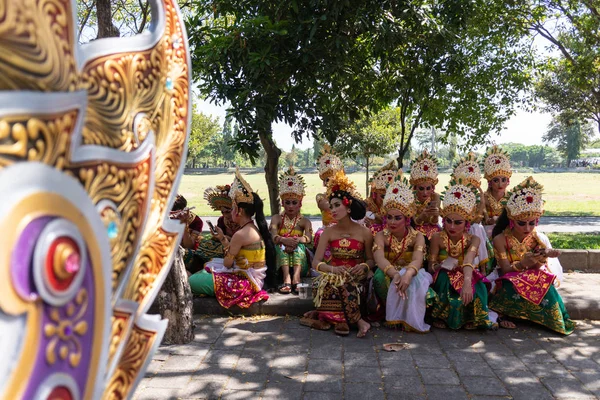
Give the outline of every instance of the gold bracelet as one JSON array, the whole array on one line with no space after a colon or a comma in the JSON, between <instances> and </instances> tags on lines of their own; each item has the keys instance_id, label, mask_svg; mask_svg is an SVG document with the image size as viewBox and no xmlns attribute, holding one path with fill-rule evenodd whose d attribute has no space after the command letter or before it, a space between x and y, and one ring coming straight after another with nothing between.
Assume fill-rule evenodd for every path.
<instances>
[{"instance_id":1,"label":"gold bracelet","mask_svg":"<svg viewBox=\"0 0 600 400\"><path fill-rule=\"evenodd\" d=\"M360 263L359 266L362 265L366 267L366 269L365 273L366 273L370 270L370 266L367 263L363 262L364 263Z\"/></svg>"},{"instance_id":2,"label":"gold bracelet","mask_svg":"<svg viewBox=\"0 0 600 400\"><path fill-rule=\"evenodd\" d=\"M231 254L227 254L224 256L224 260L234 260L235 258L235 256Z\"/></svg>"},{"instance_id":3,"label":"gold bracelet","mask_svg":"<svg viewBox=\"0 0 600 400\"><path fill-rule=\"evenodd\" d=\"M387 276L387 272L389 269L395 267L391 264L388 264L385 268L384 266L383 272L385 276Z\"/></svg>"},{"instance_id":4,"label":"gold bracelet","mask_svg":"<svg viewBox=\"0 0 600 400\"><path fill-rule=\"evenodd\" d=\"M468 251L471 251L477 253L478 250L477 247L473 246L471 246Z\"/></svg>"},{"instance_id":5,"label":"gold bracelet","mask_svg":"<svg viewBox=\"0 0 600 400\"><path fill-rule=\"evenodd\" d=\"M511 269L517 272L522 272L524 270L523 266L520 261L516 261L518 262L513 262L511 265ZM520 267L520 268L516 266L519 265Z\"/></svg>"},{"instance_id":6,"label":"gold bracelet","mask_svg":"<svg viewBox=\"0 0 600 400\"><path fill-rule=\"evenodd\" d=\"M273 237L273 241L275 244L279 244L279 240L281 237L280 235L276 235Z\"/></svg>"},{"instance_id":7,"label":"gold bracelet","mask_svg":"<svg viewBox=\"0 0 600 400\"><path fill-rule=\"evenodd\" d=\"M372 248L372 252L375 253L376 251L381 249L381 247L376 243L374 243Z\"/></svg>"},{"instance_id":8,"label":"gold bracelet","mask_svg":"<svg viewBox=\"0 0 600 400\"><path fill-rule=\"evenodd\" d=\"M417 245L416 247L415 245L413 251L419 251L424 252L424 246L420 245Z\"/></svg>"},{"instance_id":9,"label":"gold bracelet","mask_svg":"<svg viewBox=\"0 0 600 400\"><path fill-rule=\"evenodd\" d=\"M305 244L306 244L310 243L310 239L307 235L303 235L302 238L304 238L306 240Z\"/></svg>"},{"instance_id":10,"label":"gold bracelet","mask_svg":"<svg viewBox=\"0 0 600 400\"><path fill-rule=\"evenodd\" d=\"M464 263L466 264L462 264L461 269L464 269L466 267L471 267L474 271L475 269L475 268L473 264L471 263Z\"/></svg>"},{"instance_id":11,"label":"gold bracelet","mask_svg":"<svg viewBox=\"0 0 600 400\"><path fill-rule=\"evenodd\" d=\"M500 252L502 253L498 253L498 259L503 260L507 260L508 258L508 256L506 252Z\"/></svg>"},{"instance_id":12,"label":"gold bracelet","mask_svg":"<svg viewBox=\"0 0 600 400\"><path fill-rule=\"evenodd\" d=\"M407 269L413 269L415 271L415 275L418 274L418 268L411 264L408 265L404 268Z\"/></svg>"},{"instance_id":13,"label":"gold bracelet","mask_svg":"<svg viewBox=\"0 0 600 400\"><path fill-rule=\"evenodd\" d=\"M319 262L316 267L317 268L315 268L317 272L320 272L320 269L319 269L321 265L326 265L326 262L322 262L324 261L320 262Z\"/></svg>"}]
</instances>

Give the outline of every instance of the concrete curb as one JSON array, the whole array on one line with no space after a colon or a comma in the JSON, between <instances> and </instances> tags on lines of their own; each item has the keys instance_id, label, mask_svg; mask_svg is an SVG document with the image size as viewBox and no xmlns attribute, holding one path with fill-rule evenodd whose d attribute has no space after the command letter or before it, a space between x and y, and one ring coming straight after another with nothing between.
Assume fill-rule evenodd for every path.
<instances>
[{"instance_id":1,"label":"concrete curb","mask_svg":"<svg viewBox=\"0 0 600 400\"><path fill-rule=\"evenodd\" d=\"M566 250L562 250L559 259L565 270L565 272L570 271L577 271L591 273L600 273L600 250L564 249ZM565 267L569 265L569 268Z\"/></svg>"},{"instance_id":2,"label":"concrete curb","mask_svg":"<svg viewBox=\"0 0 600 400\"><path fill-rule=\"evenodd\" d=\"M194 298L194 314L200 314L232 316L277 315L281 316L290 315L300 316L306 312L315 309L311 299L300 299L295 295L284 295L274 292L267 301L253 304L250 308L246 309L235 307L228 309L222 308L215 298ZM585 319L600 320L600 274L584 273L565 273L565 279L559 290L571 318L581 320Z\"/></svg>"}]
</instances>

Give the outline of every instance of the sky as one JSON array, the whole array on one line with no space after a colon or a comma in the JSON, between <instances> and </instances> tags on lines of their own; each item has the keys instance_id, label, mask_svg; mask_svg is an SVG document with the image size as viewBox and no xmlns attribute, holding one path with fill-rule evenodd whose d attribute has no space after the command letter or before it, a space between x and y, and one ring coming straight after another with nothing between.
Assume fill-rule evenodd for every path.
<instances>
[{"instance_id":1,"label":"sky","mask_svg":"<svg viewBox=\"0 0 600 400\"><path fill-rule=\"evenodd\" d=\"M500 135L495 135L491 136L491 140L498 144L513 142L528 145L542 144L542 137L546 131L551 119L550 113L530 112L523 110L517 110L516 114L506 123L504 129ZM290 151L295 142L291 136L292 128L283 123L275 123L273 126L273 134L278 147L285 151ZM225 120L226 106L218 106L199 99L197 100L198 110L208 115L218 116L221 122ZM312 147L312 139L304 139L302 143L296 145L297 148L302 149Z\"/></svg>"}]
</instances>

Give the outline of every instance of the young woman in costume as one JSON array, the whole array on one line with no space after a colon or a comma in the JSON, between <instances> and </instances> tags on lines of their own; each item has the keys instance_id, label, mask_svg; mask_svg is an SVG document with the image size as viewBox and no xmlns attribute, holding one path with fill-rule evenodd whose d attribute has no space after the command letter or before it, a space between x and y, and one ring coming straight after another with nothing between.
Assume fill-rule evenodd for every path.
<instances>
[{"instance_id":1,"label":"young woman in costume","mask_svg":"<svg viewBox=\"0 0 600 400\"><path fill-rule=\"evenodd\" d=\"M357 337L365 337L371 325L362 318L360 297L364 284L374 265L372 253L373 238L369 229L353 221L365 218L366 207L356 191L354 184L340 170L328 183L327 197L329 198L332 215L338 223L324 230L313 260L313 268L320 274L314 279L313 290L316 310L305 314L300 323L317 329L328 330L333 323L336 334L347 336L350 331L349 325L355 324L359 327ZM331 254L330 259L324 260L325 250L329 247Z\"/></svg>"},{"instance_id":2,"label":"young woman in costume","mask_svg":"<svg viewBox=\"0 0 600 400\"><path fill-rule=\"evenodd\" d=\"M442 231L439 225L440 203L440 198L439 194L435 193L435 186L438 182L438 176L437 159L424 150L411 164L410 177L410 183L416 193L416 213L413 219L413 223L417 231L421 232L426 238L430 239L435 232Z\"/></svg>"},{"instance_id":3,"label":"young woman in costume","mask_svg":"<svg viewBox=\"0 0 600 400\"><path fill-rule=\"evenodd\" d=\"M388 325L401 325L406 331L425 332L429 331L430 327L424 320L427 303L431 303L435 297L435 293L429 287L433 281L431 276L423 267L425 251L425 240L422 234L411 227L410 223L415 211L415 201L414 194L408 183L401 180L401 172L399 172L395 181L388 186L383 203L386 225L383 230L376 234L373 247L373 254L378 267L373 279L376 292L385 305L385 317Z\"/></svg>"},{"instance_id":4,"label":"young woman in costume","mask_svg":"<svg viewBox=\"0 0 600 400\"><path fill-rule=\"evenodd\" d=\"M506 209L495 224L493 242L498 263L501 269L501 277L497 280L496 291L490 303L490 308L501 314L500 326L509 329L515 328L514 323L506 318L524 319L543 325L557 332L568 335L574 331L575 323L570 319L561 297L554 286L562 280L562 267L557 258L561 252L553 249L547 237L535 229L539 219L543 212L542 186L529 176L525 181L514 188L508 195Z\"/></svg>"},{"instance_id":5,"label":"young woman in costume","mask_svg":"<svg viewBox=\"0 0 600 400\"><path fill-rule=\"evenodd\" d=\"M270 231L276 246L277 258L277 267L283 272L283 283L279 288L279 292L285 294L292 292L297 293L296 287L302 276L309 276L309 268L305 245L312 243L312 226L311 221L300 213L305 192L305 184L303 178L294 171L293 167L291 167L279 177L279 191L283 209L283 213L272 216L270 227ZM290 268L293 268L293 279L290 275Z\"/></svg>"},{"instance_id":6,"label":"young woman in costume","mask_svg":"<svg viewBox=\"0 0 600 400\"><path fill-rule=\"evenodd\" d=\"M383 209L383 203L387 187L393 180L396 174L397 168L394 161L392 161L375 172L370 182L370 195L366 202L367 206L367 213L364 222L366 227L370 228L373 234L374 235L383 230L385 222L385 213Z\"/></svg>"},{"instance_id":7,"label":"young woman in costume","mask_svg":"<svg viewBox=\"0 0 600 400\"><path fill-rule=\"evenodd\" d=\"M510 156L498 146L494 145L486 150L483 160L483 165L484 177L488 183L488 187L483 197L484 209L484 219L483 223L488 237L491 238L492 230L498 218L502 214L507 198L507 189L510 183L510 178L512 175L512 169L510 163Z\"/></svg>"},{"instance_id":8,"label":"young woman in costume","mask_svg":"<svg viewBox=\"0 0 600 400\"><path fill-rule=\"evenodd\" d=\"M432 315L435 327L440 328L448 327L452 329L460 329L463 325L466 329L487 328L495 327L489 319L488 304L488 287L483 283L487 281L477 268L478 262L477 254L479 246L479 238L468 233L470 223L476 214L479 193L477 188L468 183L457 182L451 181L443 196L443 231L434 234L431 239L429 257L430 266L434 275L434 283L433 288L439 297L432 307Z\"/></svg>"},{"instance_id":9,"label":"young woman in costume","mask_svg":"<svg viewBox=\"0 0 600 400\"><path fill-rule=\"evenodd\" d=\"M247 308L255 302L268 298L267 294L263 289L265 279L273 281L276 259L275 250L273 244L263 212L263 202L242 177L237 170L236 176L229 192L232 199L232 215L233 221L240 225L240 229L233 235L230 242L225 236L221 228L216 227L216 236L223 246L225 255L223 259L216 258L205 264L205 269L189 277L189 281L193 294L215 296L221 305L226 308L236 305L242 308Z\"/></svg>"}]
</instances>

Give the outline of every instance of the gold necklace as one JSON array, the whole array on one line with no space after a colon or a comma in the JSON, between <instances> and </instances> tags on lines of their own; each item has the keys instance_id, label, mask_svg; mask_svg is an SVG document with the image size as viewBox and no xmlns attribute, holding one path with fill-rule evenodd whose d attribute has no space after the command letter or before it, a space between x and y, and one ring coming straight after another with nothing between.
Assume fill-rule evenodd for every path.
<instances>
[{"instance_id":1,"label":"gold necklace","mask_svg":"<svg viewBox=\"0 0 600 400\"><path fill-rule=\"evenodd\" d=\"M282 234L281 236L288 237L289 237L296 226L297 222L301 218L301 214L297 214L295 218L292 220L293 219L288 219L286 213L282 214L283 224L283 229L287 229L287 233Z\"/></svg>"},{"instance_id":2,"label":"gold necklace","mask_svg":"<svg viewBox=\"0 0 600 400\"><path fill-rule=\"evenodd\" d=\"M506 198L506 193L500 200L496 200L494 196L489 191L485 191L487 208L488 208L488 213L492 216L499 216L501 215L504 208L502 201Z\"/></svg>"},{"instance_id":3,"label":"gold necklace","mask_svg":"<svg viewBox=\"0 0 600 400\"><path fill-rule=\"evenodd\" d=\"M458 258L464 255L464 251L467 246L468 238L469 235L463 233L461 237L454 245L445 231L441 233L442 238L442 242L446 241L446 249L449 256L454 258Z\"/></svg>"}]
</instances>

